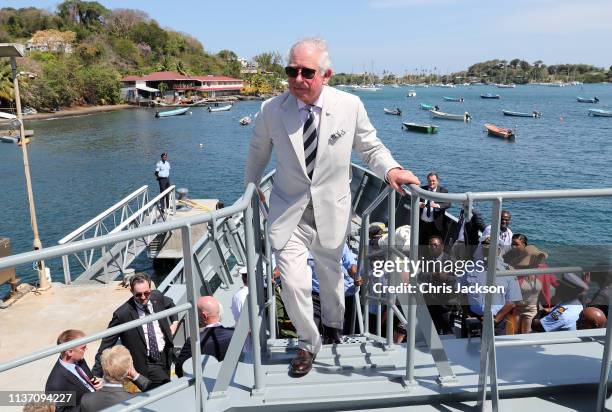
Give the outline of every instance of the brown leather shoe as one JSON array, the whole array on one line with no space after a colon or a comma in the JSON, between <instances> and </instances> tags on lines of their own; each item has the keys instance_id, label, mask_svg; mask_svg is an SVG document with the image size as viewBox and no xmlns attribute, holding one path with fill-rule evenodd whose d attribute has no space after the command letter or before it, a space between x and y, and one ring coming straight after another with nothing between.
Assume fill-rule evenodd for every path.
<instances>
[{"instance_id":1,"label":"brown leather shoe","mask_svg":"<svg viewBox=\"0 0 612 412\"><path fill-rule=\"evenodd\" d=\"M340 336L340 332L338 329L330 327L324 325L323 328L323 344L340 344L341 342Z\"/></svg>"},{"instance_id":2,"label":"brown leather shoe","mask_svg":"<svg viewBox=\"0 0 612 412\"><path fill-rule=\"evenodd\" d=\"M303 349L299 349L296 356L291 362L291 366L289 372L292 377L300 377L306 375L312 368L313 363L315 358L315 355Z\"/></svg>"}]
</instances>

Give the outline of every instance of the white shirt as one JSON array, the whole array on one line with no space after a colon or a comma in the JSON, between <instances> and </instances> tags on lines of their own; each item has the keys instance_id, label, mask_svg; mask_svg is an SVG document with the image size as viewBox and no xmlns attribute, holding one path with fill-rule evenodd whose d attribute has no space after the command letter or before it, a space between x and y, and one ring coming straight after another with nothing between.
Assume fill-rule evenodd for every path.
<instances>
[{"instance_id":1,"label":"white shirt","mask_svg":"<svg viewBox=\"0 0 612 412\"><path fill-rule=\"evenodd\" d=\"M504 232L500 230L499 241L499 247L501 250L501 254L502 256L511 249L511 245L513 233L508 227L507 230ZM481 242L491 235L491 225L487 225L479 239L479 244L474 254L474 259L483 259L483 253L482 246Z\"/></svg>"},{"instance_id":2,"label":"white shirt","mask_svg":"<svg viewBox=\"0 0 612 412\"><path fill-rule=\"evenodd\" d=\"M313 103L313 111L315 119L314 121L316 126L316 129L319 130L321 116L323 104L323 93L321 93L317 100ZM301 129L302 129L307 120L309 115L308 106L310 106L298 99L297 100L301 122Z\"/></svg>"},{"instance_id":3,"label":"white shirt","mask_svg":"<svg viewBox=\"0 0 612 412\"><path fill-rule=\"evenodd\" d=\"M466 224L465 218L462 222L461 229L460 227L459 234L457 240L458 241L466 242L465 241L464 234L465 226L465 222Z\"/></svg>"},{"instance_id":4,"label":"white shirt","mask_svg":"<svg viewBox=\"0 0 612 412\"><path fill-rule=\"evenodd\" d=\"M428 218L427 213L427 204L431 204L433 201L425 199L424 201L425 205L422 210L421 215L421 220L425 221L426 222L433 222L434 220L434 209L436 208L430 207L430 215ZM434 189L428 188L429 191L436 192L437 188Z\"/></svg>"},{"instance_id":5,"label":"white shirt","mask_svg":"<svg viewBox=\"0 0 612 412\"><path fill-rule=\"evenodd\" d=\"M160 353L164 351L165 345L165 340L158 321L154 321L153 324L158 349ZM147 315L144 311L143 306L138 303L136 305L138 313L140 319L144 318ZM143 324L142 326L147 347L147 350L149 350L149 341L147 329L147 324ZM154 314L153 306L150 300L147 305L149 310L150 314Z\"/></svg>"},{"instance_id":6,"label":"white shirt","mask_svg":"<svg viewBox=\"0 0 612 412\"><path fill-rule=\"evenodd\" d=\"M80 380L87 389L91 392L95 392L95 389L91 387L91 385L87 382L80 376L76 370L76 365L72 363L66 362L64 361L60 358L59 360L61 365L63 366Z\"/></svg>"},{"instance_id":7,"label":"white shirt","mask_svg":"<svg viewBox=\"0 0 612 412\"><path fill-rule=\"evenodd\" d=\"M232 298L231 306L231 310L235 321L237 325L237 323L245 303L248 292L248 287L244 285L241 289L236 292ZM243 352L248 353L252 352L251 345L251 337L249 332L243 348Z\"/></svg>"},{"instance_id":8,"label":"white shirt","mask_svg":"<svg viewBox=\"0 0 612 412\"><path fill-rule=\"evenodd\" d=\"M238 320L248 294L248 287L244 286L236 292L232 298L231 305L231 309L235 322L238 322Z\"/></svg>"},{"instance_id":9,"label":"white shirt","mask_svg":"<svg viewBox=\"0 0 612 412\"><path fill-rule=\"evenodd\" d=\"M170 177L169 176L169 175L171 167L169 162L160 160L156 163L156 167L155 171L158 172L158 176L164 178Z\"/></svg>"}]
</instances>

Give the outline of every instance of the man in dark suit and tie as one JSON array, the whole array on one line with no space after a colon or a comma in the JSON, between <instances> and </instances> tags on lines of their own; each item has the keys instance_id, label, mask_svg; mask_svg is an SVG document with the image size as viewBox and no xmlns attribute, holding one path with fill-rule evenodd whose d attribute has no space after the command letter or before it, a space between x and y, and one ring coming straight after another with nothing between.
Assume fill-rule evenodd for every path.
<instances>
[{"instance_id":1,"label":"man in dark suit and tie","mask_svg":"<svg viewBox=\"0 0 612 412\"><path fill-rule=\"evenodd\" d=\"M422 199L419 205L421 209L419 235L419 245L428 245L430 236L439 235L444 239L446 231L446 222L445 211L451 206L451 202L444 202L438 203L432 200ZM434 192L443 193L448 193L447 189L439 185L439 177L436 171L432 171L427 176L428 184L420 187L423 189Z\"/></svg>"},{"instance_id":2,"label":"man in dark suit and tie","mask_svg":"<svg viewBox=\"0 0 612 412\"><path fill-rule=\"evenodd\" d=\"M445 242L446 246L451 249L451 254L455 259L464 260L471 260L479 243L480 234L486 227L485 223L480 214L476 209L472 209L472 214L471 218L465 215L465 211L462 209L459 216L458 222L453 226L453 230L448 232Z\"/></svg>"},{"instance_id":3,"label":"man in dark suit and tie","mask_svg":"<svg viewBox=\"0 0 612 412\"><path fill-rule=\"evenodd\" d=\"M84 356L87 345L86 344L61 352L60 356L53 368L46 383L45 392L53 392L72 393L76 402L76 406L64 406L60 404L56 404L56 412L80 411L79 407L82 396L87 393L94 392L102 387L102 381L95 379L90 369L84 360ZM83 337L85 334L83 331L70 329L65 331L60 334L57 340L58 345Z\"/></svg>"},{"instance_id":4,"label":"man in dark suit and tie","mask_svg":"<svg viewBox=\"0 0 612 412\"><path fill-rule=\"evenodd\" d=\"M233 335L234 328L227 328L221 325L220 320L221 305L217 299L211 296L205 296L198 299L197 305L201 324L205 325L204 329L200 332L200 344L201 354L214 356L219 361L223 361ZM191 358L191 341L187 340L184 345L176 362L175 367L176 376L183 377L183 364L187 359Z\"/></svg>"},{"instance_id":5,"label":"man in dark suit and tie","mask_svg":"<svg viewBox=\"0 0 612 412\"><path fill-rule=\"evenodd\" d=\"M96 361L93 370L94 375L102 377L102 371L100 358L103 351L115 345L120 337L122 343L131 353L136 371L152 381L147 389L152 389L170 381L170 353L173 346L173 336L176 330L178 323L176 315L170 317L171 323L165 318L144 325L103 339L96 357ZM130 286L133 296L116 310L108 326L109 328L175 307L173 301L156 290L151 290L151 279L145 274L137 274L130 279Z\"/></svg>"}]
</instances>

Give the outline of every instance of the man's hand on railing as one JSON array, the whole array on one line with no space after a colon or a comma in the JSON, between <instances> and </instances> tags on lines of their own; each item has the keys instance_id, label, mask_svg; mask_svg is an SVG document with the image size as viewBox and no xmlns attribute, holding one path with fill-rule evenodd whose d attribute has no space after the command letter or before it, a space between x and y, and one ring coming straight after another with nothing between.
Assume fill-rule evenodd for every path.
<instances>
[{"instance_id":1,"label":"man's hand on railing","mask_svg":"<svg viewBox=\"0 0 612 412\"><path fill-rule=\"evenodd\" d=\"M402 195L406 195L405 190L401 186L404 184L413 184L420 185L420 181L411 171L404 169L396 168L390 170L387 174L386 179L389 185L396 191Z\"/></svg>"}]
</instances>

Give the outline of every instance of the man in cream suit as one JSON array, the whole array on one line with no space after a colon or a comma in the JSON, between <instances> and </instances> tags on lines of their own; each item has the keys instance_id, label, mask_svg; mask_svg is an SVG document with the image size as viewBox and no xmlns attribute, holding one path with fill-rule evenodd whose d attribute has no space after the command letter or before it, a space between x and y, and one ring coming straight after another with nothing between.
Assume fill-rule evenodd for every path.
<instances>
[{"instance_id":1,"label":"man in cream suit","mask_svg":"<svg viewBox=\"0 0 612 412\"><path fill-rule=\"evenodd\" d=\"M378 138L359 97L326 86L332 74L331 63L325 41L317 38L299 41L290 48L286 72L288 76L289 91L263 103L251 139L246 168L245 182L258 185L274 148L276 156L276 172L274 185L270 195L269 226L269 237L281 275L283 285L282 298L299 337L299 352L291 363L290 375L303 376L311 370L315 355L321 349L322 341L313 319L311 279L306 267L309 250L313 257L319 278L322 321L324 328L324 343L339 343L339 331L343 328L344 308L344 288L340 260L350 220L351 204L350 184L351 156L353 147L364 162L379 176L387 181L392 188L404 195L401 184L420 184L419 180L409 171L402 168Z\"/></svg>"}]
</instances>

